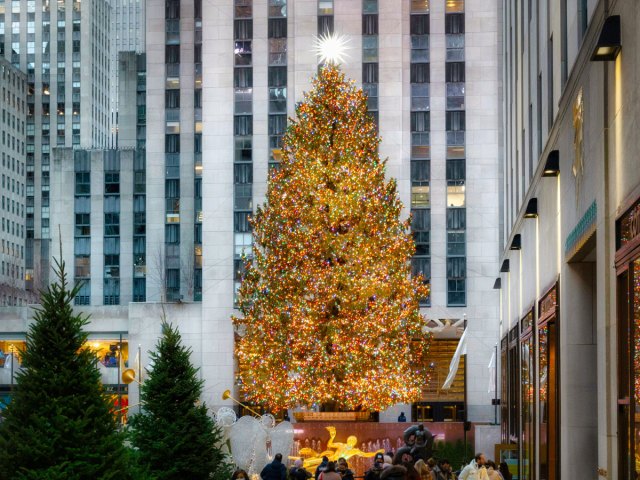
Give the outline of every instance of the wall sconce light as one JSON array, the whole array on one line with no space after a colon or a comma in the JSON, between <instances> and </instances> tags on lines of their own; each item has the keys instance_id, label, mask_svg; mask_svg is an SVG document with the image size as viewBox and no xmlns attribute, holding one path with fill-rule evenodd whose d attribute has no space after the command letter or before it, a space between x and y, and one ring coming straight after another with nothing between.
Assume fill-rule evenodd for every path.
<instances>
[{"instance_id":1,"label":"wall sconce light","mask_svg":"<svg viewBox=\"0 0 640 480\"><path fill-rule=\"evenodd\" d=\"M511 250L521 250L521 234L517 234L515 235L514 235L513 239L509 248Z\"/></svg>"},{"instance_id":2,"label":"wall sconce light","mask_svg":"<svg viewBox=\"0 0 640 480\"><path fill-rule=\"evenodd\" d=\"M510 272L510 267L509 260L507 259L505 259L502 264L500 271L502 273L506 273Z\"/></svg>"},{"instance_id":3,"label":"wall sconce light","mask_svg":"<svg viewBox=\"0 0 640 480\"><path fill-rule=\"evenodd\" d=\"M543 172L542 177L554 177L558 176L560 172L559 161L559 150L554 150L549 153L546 161Z\"/></svg>"},{"instance_id":4,"label":"wall sconce light","mask_svg":"<svg viewBox=\"0 0 640 480\"><path fill-rule=\"evenodd\" d=\"M501 278L498 277L495 281L493 288L494 289L501 289Z\"/></svg>"},{"instance_id":5,"label":"wall sconce light","mask_svg":"<svg viewBox=\"0 0 640 480\"><path fill-rule=\"evenodd\" d=\"M530 199L527 205L526 209L524 213L524 218L537 218L538 216L538 206L537 197L536 199L535 197Z\"/></svg>"},{"instance_id":6,"label":"wall sconce light","mask_svg":"<svg viewBox=\"0 0 640 480\"><path fill-rule=\"evenodd\" d=\"M621 39L620 18L619 14L614 16L609 16L604 23L595 47L590 59L592 61L611 61L615 60L621 49Z\"/></svg>"}]
</instances>

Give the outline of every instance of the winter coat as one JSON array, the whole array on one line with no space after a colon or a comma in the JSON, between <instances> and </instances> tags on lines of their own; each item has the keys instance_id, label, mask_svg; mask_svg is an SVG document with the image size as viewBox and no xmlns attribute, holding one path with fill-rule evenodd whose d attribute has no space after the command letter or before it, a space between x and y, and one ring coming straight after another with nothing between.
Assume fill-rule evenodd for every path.
<instances>
[{"instance_id":1,"label":"winter coat","mask_svg":"<svg viewBox=\"0 0 640 480\"><path fill-rule=\"evenodd\" d=\"M406 480L407 470L404 466L400 465L393 465L383 470L380 476L380 480Z\"/></svg>"},{"instance_id":2,"label":"winter coat","mask_svg":"<svg viewBox=\"0 0 640 480\"><path fill-rule=\"evenodd\" d=\"M328 464L328 461L324 461L320 463L316 469L315 474L315 480L318 480L320 473L324 472Z\"/></svg>"},{"instance_id":3,"label":"winter coat","mask_svg":"<svg viewBox=\"0 0 640 480\"><path fill-rule=\"evenodd\" d=\"M379 480L381 474L383 470L382 464L380 463L376 463L372 468L368 470L365 474L364 480Z\"/></svg>"},{"instance_id":4,"label":"winter coat","mask_svg":"<svg viewBox=\"0 0 640 480\"><path fill-rule=\"evenodd\" d=\"M474 459L463 469L459 476L458 480L490 480L486 469L484 466L479 467Z\"/></svg>"},{"instance_id":5,"label":"winter coat","mask_svg":"<svg viewBox=\"0 0 640 480\"><path fill-rule=\"evenodd\" d=\"M322 480L342 480L342 478L339 473L334 471L330 472L324 472L320 473L319 479Z\"/></svg>"},{"instance_id":6,"label":"winter coat","mask_svg":"<svg viewBox=\"0 0 640 480\"><path fill-rule=\"evenodd\" d=\"M291 480L306 480L313 476L313 475L302 467L292 467L289 472L289 476Z\"/></svg>"},{"instance_id":7,"label":"winter coat","mask_svg":"<svg viewBox=\"0 0 640 480\"><path fill-rule=\"evenodd\" d=\"M435 475L435 479L438 480L456 480L456 475L452 472L450 472L446 473L441 470L439 466L436 466L433 472Z\"/></svg>"},{"instance_id":8,"label":"winter coat","mask_svg":"<svg viewBox=\"0 0 640 480\"><path fill-rule=\"evenodd\" d=\"M275 460L264 467L260 474L261 480L287 480L287 471L285 466L279 461Z\"/></svg>"}]
</instances>

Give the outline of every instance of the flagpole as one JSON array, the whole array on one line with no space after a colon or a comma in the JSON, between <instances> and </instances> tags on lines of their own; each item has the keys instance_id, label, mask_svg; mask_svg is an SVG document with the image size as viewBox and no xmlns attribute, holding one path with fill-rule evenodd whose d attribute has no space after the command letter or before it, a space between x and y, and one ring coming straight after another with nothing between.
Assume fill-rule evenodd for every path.
<instances>
[{"instance_id":1,"label":"flagpole","mask_svg":"<svg viewBox=\"0 0 640 480\"><path fill-rule=\"evenodd\" d=\"M494 410L495 422L494 420L495 425L498 425L498 405L497 401L498 395L498 368L497 370L498 362L498 344L496 343L494 350L495 359L494 362L494 376L495 380L494 395Z\"/></svg>"},{"instance_id":2,"label":"flagpole","mask_svg":"<svg viewBox=\"0 0 640 480\"><path fill-rule=\"evenodd\" d=\"M467 431L468 426L467 422L468 418L467 391L467 372L468 368L467 359L466 349L465 347L464 360L464 395L463 399L464 411L463 421L464 439L463 464L467 464ZM463 314L464 322L464 328L463 335L466 334L467 322L466 314Z\"/></svg>"}]
</instances>

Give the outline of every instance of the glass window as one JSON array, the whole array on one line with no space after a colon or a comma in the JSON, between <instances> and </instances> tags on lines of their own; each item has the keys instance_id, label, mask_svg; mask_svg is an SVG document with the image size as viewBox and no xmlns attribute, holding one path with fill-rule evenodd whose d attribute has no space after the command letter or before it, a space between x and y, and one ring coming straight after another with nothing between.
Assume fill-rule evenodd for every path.
<instances>
[{"instance_id":1,"label":"glass window","mask_svg":"<svg viewBox=\"0 0 640 480\"><path fill-rule=\"evenodd\" d=\"M465 185L461 182L456 182L448 181L447 190L447 207L465 207Z\"/></svg>"},{"instance_id":2,"label":"glass window","mask_svg":"<svg viewBox=\"0 0 640 480\"><path fill-rule=\"evenodd\" d=\"M268 4L269 6L269 17L287 17L287 0L269 0Z\"/></svg>"},{"instance_id":3,"label":"glass window","mask_svg":"<svg viewBox=\"0 0 640 480\"><path fill-rule=\"evenodd\" d=\"M430 0L411 0L411 13L429 13L429 8Z\"/></svg>"},{"instance_id":4,"label":"glass window","mask_svg":"<svg viewBox=\"0 0 640 480\"><path fill-rule=\"evenodd\" d=\"M446 0L445 3L445 12L448 13L457 13L464 12L465 2L464 0Z\"/></svg>"},{"instance_id":5,"label":"glass window","mask_svg":"<svg viewBox=\"0 0 640 480\"><path fill-rule=\"evenodd\" d=\"M464 13L452 13L450 14L445 14L445 34L460 34L465 33Z\"/></svg>"},{"instance_id":6,"label":"glass window","mask_svg":"<svg viewBox=\"0 0 640 480\"><path fill-rule=\"evenodd\" d=\"M318 0L318 15L333 15L333 10L334 6L333 4L333 0Z\"/></svg>"},{"instance_id":7,"label":"glass window","mask_svg":"<svg viewBox=\"0 0 640 480\"><path fill-rule=\"evenodd\" d=\"M426 186L411 186L411 208L430 208L430 188L427 184Z\"/></svg>"}]
</instances>

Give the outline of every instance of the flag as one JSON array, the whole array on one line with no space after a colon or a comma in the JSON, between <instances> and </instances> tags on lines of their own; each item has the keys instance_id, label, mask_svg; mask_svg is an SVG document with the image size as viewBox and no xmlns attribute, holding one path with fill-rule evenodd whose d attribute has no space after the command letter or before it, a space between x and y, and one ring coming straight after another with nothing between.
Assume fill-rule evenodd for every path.
<instances>
[{"instance_id":1,"label":"flag","mask_svg":"<svg viewBox=\"0 0 640 480\"><path fill-rule=\"evenodd\" d=\"M495 386L496 364L496 353L494 348L488 367L489 371L489 384L488 393L495 393Z\"/></svg>"},{"instance_id":2,"label":"flag","mask_svg":"<svg viewBox=\"0 0 640 480\"><path fill-rule=\"evenodd\" d=\"M450 364L449 373L442 387L443 390L449 389L455 378L458 369L460 358L461 356L466 354L466 342L467 330L465 329L460 339L457 347L453 357Z\"/></svg>"}]
</instances>

